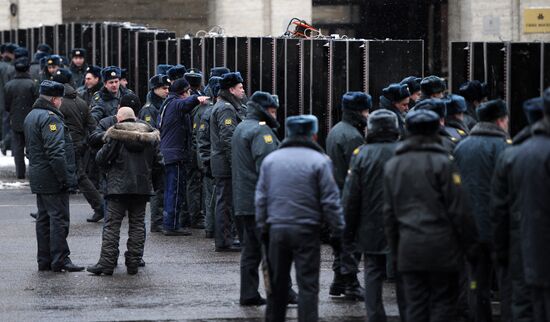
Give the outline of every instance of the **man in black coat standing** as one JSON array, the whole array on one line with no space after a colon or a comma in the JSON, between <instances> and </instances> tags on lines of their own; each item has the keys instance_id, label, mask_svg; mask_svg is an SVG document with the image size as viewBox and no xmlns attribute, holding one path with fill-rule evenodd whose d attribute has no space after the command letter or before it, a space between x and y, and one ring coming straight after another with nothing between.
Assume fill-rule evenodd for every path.
<instances>
[{"instance_id":1,"label":"man in black coat standing","mask_svg":"<svg viewBox=\"0 0 550 322\"><path fill-rule=\"evenodd\" d=\"M67 238L69 231L69 191L76 188L76 180L73 148L70 135L66 128L63 115L59 110L64 92L64 85L51 81L43 81L40 86L40 96L34 104L33 109L25 118L24 125L27 153L29 157L29 174L31 190L37 197L38 214L36 222L36 231L38 247L37 259L39 271L51 270L55 272L68 271L80 271L85 268L73 264L69 257L70 253Z\"/></svg>"},{"instance_id":2,"label":"man in black coat standing","mask_svg":"<svg viewBox=\"0 0 550 322\"><path fill-rule=\"evenodd\" d=\"M476 243L476 228L469 216L469 210L466 205L465 194L462 185L462 179L448 151L441 145L441 139L437 134L440 127L440 118L435 112L428 110L416 110L408 114L406 119L407 129L410 135L396 150L396 155L386 163L384 178L384 205L385 227L388 244L397 264L397 269L402 275L406 300L406 322L436 322L452 321L457 317L456 304L459 288L459 274L462 258Z\"/></svg>"},{"instance_id":3,"label":"man in black coat standing","mask_svg":"<svg viewBox=\"0 0 550 322\"><path fill-rule=\"evenodd\" d=\"M383 208L384 194L383 187L384 167L386 163L394 154L399 136L398 122L395 114L385 109L379 109L369 115L367 127L367 144L360 147L354 151L343 192L343 204L346 224L344 232L344 237L357 242L357 250L363 252L365 259L365 266L364 281L366 286L365 300L368 322L386 322L386 316L382 300L382 289L386 264L386 256L389 251L384 233L383 216Z\"/></svg>"},{"instance_id":4,"label":"man in black coat standing","mask_svg":"<svg viewBox=\"0 0 550 322\"><path fill-rule=\"evenodd\" d=\"M16 170L16 175L18 179L25 179L26 167L24 157L25 138L23 125L25 118L32 109L33 104L36 100L38 96L38 85L31 78L28 72L29 68L29 63L28 58L24 57L16 60L14 65L16 73L14 79L10 80L5 86L5 110L9 113L12 133L11 138L11 144L12 154L14 158Z\"/></svg>"},{"instance_id":5,"label":"man in black coat standing","mask_svg":"<svg viewBox=\"0 0 550 322\"><path fill-rule=\"evenodd\" d=\"M162 178L163 164L159 149L159 131L142 122L136 122L134 111L128 107L121 107L116 114L118 122L107 130L104 137L106 142L97 154L96 158L99 165L105 168L107 181L106 197L108 201L108 214L105 221L100 259L97 264L87 268L88 271L97 275L103 274L112 275L117 261L121 222L128 211L129 233L128 248L125 254L127 273L133 275L137 273L143 252L145 240L145 210L147 201L157 187L162 184Z\"/></svg>"},{"instance_id":6,"label":"man in black coat standing","mask_svg":"<svg viewBox=\"0 0 550 322\"><path fill-rule=\"evenodd\" d=\"M370 108L372 107L372 100L371 96L362 92L349 92L343 95L342 102L342 121L338 122L330 131L327 137L326 142L327 153L333 162L334 168L334 176L340 190L342 191L353 153L358 147L364 143L365 129ZM361 286L357 278L358 268L358 262L362 254L356 252L356 246L354 240L343 240L340 245L334 244L334 260L333 265L334 279L330 287L329 294L333 296L345 295L349 299L354 300L358 299L363 301L364 295L364 290Z\"/></svg>"}]
</instances>

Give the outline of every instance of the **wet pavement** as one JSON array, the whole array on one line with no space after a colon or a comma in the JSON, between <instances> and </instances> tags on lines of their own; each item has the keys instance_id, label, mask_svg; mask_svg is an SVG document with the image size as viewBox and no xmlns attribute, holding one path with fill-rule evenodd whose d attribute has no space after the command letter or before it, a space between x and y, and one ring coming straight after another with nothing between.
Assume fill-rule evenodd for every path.
<instances>
[{"instance_id":1,"label":"wet pavement","mask_svg":"<svg viewBox=\"0 0 550 322\"><path fill-rule=\"evenodd\" d=\"M161 234L148 232L144 257L146 264L135 276L127 275L124 265L118 265L113 276L95 276L86 272L68 273L38 272L36 261L36 242L34 221L28 214L36 209L34 197L26 185L4 185L5 189L0 189L0 243L2 247L2 260L0 264L0 321L100 321L124 320L139 321L163 320L184 321L188 320L203 321L261 321L266 307L242 307L238 305L239 289L239 253L214 253L213 239L204 239L204 231L194 230L191 237L166 237ZM100 250L102 224L87 223L86 219L92 211L82 196L71 196L71 222L68 242L72 253L71 258L75 264L87 266L97 263ZM322 321L363 321L365 312L363 303L330 298L327 292L332 278L330 247L323 246L319 302L319 314ZM389 284L383 289L387 313L396 321L397 311L393 286ZM119 263L124 264L123 254L126 248L127 228L126 219L122 231ZM288 311L289 320L295 319L297 310L291 306Z\"/></svg>"}]
</instances>

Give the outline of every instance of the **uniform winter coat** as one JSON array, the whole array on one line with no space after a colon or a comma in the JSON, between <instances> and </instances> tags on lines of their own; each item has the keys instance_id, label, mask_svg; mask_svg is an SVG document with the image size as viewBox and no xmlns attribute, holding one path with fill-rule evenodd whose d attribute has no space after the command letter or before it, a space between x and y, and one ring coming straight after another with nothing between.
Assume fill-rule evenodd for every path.
<instances>
[{"instance_id":1,"label":"uniform winter coat","mask_svg":"<svg viewBox=\"0 0 550 322\"><path fill-rule=\"evenodd\" d=\"M191 158L191 147L192 143L191 138L191 124L190 113L195 106L200 103L196 95L194 95L184 99L180 98L174 93L170 93L165 101L161 110L161 118L159 121L159 126L161 138L160 148L163 155L165 164L169 164L184 161L190 162Z\"/></svg>"},{"instance_id":2,"label":"uniform winter coat","mask_svg":"<svg viewBox=\"0 0 550 322\"><path fill-rule=\"evenodd\" d=\"M516 192L517 206L513 204L511 210L517 210L508 215L518 218L520 225L519 239L521 243L521 252L523 256L523 267L525 274L525 280L528 285L543 288L550 288L550 258L548 254L548 245L550 245L550 206L548 199L550 188L550 121L547 116L544 120L533 125L533 136L517 147L505 163L505 170L508 174L508 187L514 187L512 193ZM496 202L496 208L503 209L498 205L502 202Z\"/></svg>"},{"instance_id":3,"label":"uniform winter coat","mask_svg":"<svg viewBox=\"0 0 550 322\"><path fill-rule=\"evenodd\" d=\"M126 89L121 86L116 94L114 94L108 91L107 88L103 87L97 92L93 95L91 105L92 105L91 112L93 118L98 122L105 117L116 115L121 97L126 94L131 92L130 90Z\"/></svg>"},{"instance_id":4,"label":"uniform winter coat","mask_svg":"<svg viewBox=\"0 0 550 322\"><path fill-rule=\"evenodd\" d=\"M15 74L15 78L7 82L5 86L5 110L10 113L10 117L11 127L13 131L22 132L25 130L23 125L25 118L32 109L34 103L38 97L38 85L30 77L29 73L18 73Z\"/></svg>"},{"instance_id":5,"label":"uniform winter coat","mask_svg":"<svg viewBox=\"0 0 550 322\"><path fill-rule=\"evenodd\" d=\"M366 121L361 114L343 110L342 121L338 122L330 131L326 140L326 150L334 165L334 176L339 188L343 189L344 184L349 167L351 158L354 150L364 143L364 130L366 126Z\"/></svg>"},{"instance_id":6,"label":"uniform winter coat","mask_svg":"<svg viewBox=\"0 0 550 322\"><path fill-rule=\"evenodd\" d=\"M241 102L226 90L221 90L217 101L213 108L210 120L211 167L213 177L231 177L231 139L236 127L245 117L246 109Z\"/></svg>"},{"instance_id":7,"label":"uniform winter coat","mask_svg":"<svg viewBox=\"0 0 550 322\"><path fill-rule=\"evenodd\" d=\"M450 118L446 120L446 126L445 128L448 133L459 141L463 139L468 136L470 131L468 127L465 125L464 121L454 118Z\"/></svg>"},{"instance_id":8,"label":"uniform winter coat","mask_svg":"<svg viewBox=\"0 0 550 322\"><path fill-rule=\"evenodd\" d=\"M92 99L95 93L99 91L102 87L101 83L98 83L97 85L91 88L87 88L85 85L77 88L77 92L80 97L85 101L90 109L91 109L92 105Z\"/></svg>"},{"instance_id":9,"label":"uniform winter coat","mask_svg":"<svg viewBox=\"0 0 550 322\"><path fill-rule=\"evenodd\" d=\"M118 123L108 129L104 136L104 141L106 142L97 154L96 159L97 164L103 168L106 174L107 186L106 196L110 197L118 195L154 195L154 189L160 188L162 184L163 170L162 157L159 151L159 132L147 124L139 122L130 121Z\"/></svg>"},{"instance_id":10,"label":"uniform winter coat","mask_svg":"<svg viewBox=\"0 0 550 322\"><path fill-rule=\"evenodd\" d=\"M101 119L96 127L89 137L89 144L92 148L97 150L101 148L104 143L103 138L105 133L109 128L117 123L117 119L116 116L111 116Z\"/></svg>"},{"instance_id":11,"label":"uniform winter coat","mask_svg":"<svg viewBox=\"0 0 550 322\"><path fill-rule=\"evenodd\" d=\"M382 109L386 109L392 112L396 115L398 121L398 125L400 136L403 139L406 135L405 119L403 114L394 106L390 100L383 96L380 96L380 108Z\"/></svg>"},{"instance_id":12,"label":"uniform winter coat","mask_svg":"<svg viewBox=\"0 0 550 322\"><path fill-rule=\"evenodd\" d=\"M193 122L192 137L194 154L195 152L196 156L197 167L203 171L205 169L200 155L199 148L200 150L199 141L199 132L201 132L201 126L205 127L207 125L201 122L202 117L207 110L212 108L213 104L208 100L205 104L201 104L195 107L192 112ZM208 134L208 151L209 149L209 132ZM202 136L206 138L206 135Z\"/></svg>"},{"instance_id":13,"label":"uniform winter coat","mask_svg":"<svg viewBox=\"0 0 550 322\"><path fill-rule=\"evenodd\" d=\"M260 175L255 194L256 220L257 226L261 231L265 231L267 225L279 224L288 225L301 225L319 227L323 221L329 225L334 236L341 236L344 226L339 190L333 176L332 162L322 151L321 147L312 141L306 140L287 138L282 143L279 150L273 152L266 157L261 166Z\"/></svg>"},{"instance_id":14,"label":"uniform winter coat","mask_svg":"<svg viewBox=\"0 0 550 322\"><path fill-rule=\"evenodd\" d=\"M155 94L152 90L147 95L146 104L143 106L138 115L139 118L155 128L158 128L158 122L160 114L161 109L164 101L164 99Z\"/></svg>"},{"instance_id":15,"label":"uniform winter coat","mask_svg":"<svg viewBox=\"0 0 550 322\"><path fill-rule=\"evenodd\" d=\"M84 83L86 72L87 67L88 69L88 64L84 64L80 67L77 67L77 66L71 63L70 66L70 70L72 74L72 81L71 85L73 88L77 88L84 85Z\"/></svg>"},{"instance_id":16,"label":"uniform winter coat","mask_svg":"<svg viewBox=\"0 0 550 322\"><path fill-rule=\"evenodd\" d=\"M51 194L64 192L71 188L76 187L77 182L74 150L69 132L64 123L64 118L61 112L47 100L40 98L33 104L33 109L26 117L24 123L24 130L26 143L27 155L29 159L29 175L31 191L36 194Z\"/></svg>"},{"instance_id":17,"label":"uniform winter coat","mask_svg":"<svg viewBox=\"0 0 550 322\"><path fill-rule=\"evenodd\" d=\"M478 122L479 121L477 116L476 109L475 105L472 103L467 101L467 110L464 114L464 124L471 130Z\"/></svg>"},{"instance_id":18,"label":"uniform winter coat","mask_svg":"<svg viewBox=\"0 0 550 322\"><path fill-rule=\"evenodd\" d=\"M247 114L246 119L237 126L232 138L232 162L233 204L236 216L244 215L251 216L255 215L254 198L255 190L258 179L261 163L267 155L277 149L280 143L274 131L279 126L278 122L274 119L259 105L254 102L250 101L247 104Z\"/></svg>"},{"instance_id":19,"label":"uniform winter coat","mask_svg":"<svg viewBox=\"0 0 550 322\"><path fill-rule=\"evenodd\" d=\"M461 174L463 183L472 213L474 219L479 233L480 241L488 243L492 240L492 229L490 217L491 183L492 178L498 157L508 145L507 141L508 137L507 133L494 124L485 122L480 122L475 125L471 132L470 136L459 143L455 150L454 155Z\"/></svg>"},{"instance_id":20,"label":"uniform winter coat","mask_svg":"<svg viewBox=\"0 0 550 322\"><path fill-rule=\"evenodd\" d=\"M200 121L198 124L198 128L196 134L196 138L198 154L199 163L201 168L207 174L211 175L211 168L210 163L211 155L210 132L210 120L214 104L209 103L205 108L200 117Z\"/></svg>"},{"instance_id":21,"label":"uniform winter coat","mask_svg":"<svg viewBox=\"0 0 550 322\"><path fill-rule=\"evenodd\" d=\"M458 271L463 256L476 242L477 234L475 226L469 214L460 175L452 157L442 146L440 137L410 136L396 150L396 156L389 160L385 168L384 181L384 204L385 230L390 251L397 257L397 267L400 272L423 271Z\"/></svg>"},{"instance_id":22,"label":"uniform winter coat","mask_svg":"<svg viewBox=\"0 0 550 322\"><path fill-rule=\"evenodd\" d=\"M66 124L69 130L75 148L77 149L86 144L90 133L93 132L96 127L96 122L92 117L89 109L84 100L77 96L76 90L68 84L65 84L65 92L64 99L60 108L60 110L64 116Z\"/></svg>"},{"instance_id":23,"label":"uniform winter coat","mask_svg":"<svg viewBox=\"0 0 550 322\"><path fill-rule=\"evenodd\" d=\"M383 186L384 172L384 167L387 162L395 154L397 135L393 138L386 138L376 139L360 147L355 151L350 164L350 171L347 177L343 192L342 202L344 209L346 227L345 232L349 240L357 240L358 251L372 254L383 254L389 251L387 245L384 229L384 216L383 212L384 194Z\"/></svg>"}]
</instances>

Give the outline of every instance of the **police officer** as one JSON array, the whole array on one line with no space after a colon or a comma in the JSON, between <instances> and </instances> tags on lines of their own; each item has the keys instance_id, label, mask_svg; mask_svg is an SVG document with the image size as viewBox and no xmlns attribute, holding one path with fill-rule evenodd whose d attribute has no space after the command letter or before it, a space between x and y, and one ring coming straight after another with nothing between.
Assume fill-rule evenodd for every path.
<instances>
[{"instance_id":1,"label":"police officer","mask_svg":"<svg viewBox=\"0 0 550 322\"><path fill-rule=\"evenodd\" d=\"M543 96L544 100L544 118L532 126L532 137L515 147L512 155L504 159L504 153L501 159L506 165L502 174L506 176L506 187L513 187L503 199L496 201L499 207L505 202L510 202L507 216L514 217L513 221L503 224L507 225L519 221L519 237L525 284L530 287L533 313L533 321L538 322L547 321L550 316L550 279L548 273L550 269L550 260L547 252L550 241L550 224L548 217L550 210L548 203L548 191L550 191L550 175L548 168L550 157L550 89L546 89ZM515 257L509 261L516 261Z\"/></svg>"},{"instance_id":2,"label":"police officer","mask_svg":"<svg viewBox=\"0 0 550 322\"><path fill-rule=\"evenodd\" d=\"M139 112L139 119L158 129L158 121L160 117L160 110L164 101L168 95L170 83L168 76L160 74L152 77L149 81L149 86L150 90L147 95L147 102ZM161 186L150 199L151 219L151 226L150 228L151 232L162 232L163 204L163 187Z\"/></svg>"},{"instance_id":3,"label":"police officer","mask_svg":"<svg viewBox=\"0 0 550 322\"><path fill-rule=\"evenodd\" d=\"M88 135L96 128L96 122L91 116L90 111L84 100L77 96L75 89L71 86L72 74L69 69L61 68L52 77L54 81L64 84L65 89L63 102L60 107L60 110L63 114L65 118L65 123L71 136L75 152L75 159L77 170L78 187L94 211L93 217L103 217L104 210L103 207L103 200L100 194L89 178L86 172L86 166L83 161L88 151Z\"/></svg>"},{"instance_id":4,"label":"police officer","mask_svg":"<svg viewBox=\"0 0 550 322\"><path fill-rule=\"evenodd\" d=\"M121 223L127 211L129 225L127 249L125 256L128 275L133 275L137 273L143 252L145 240L145 210L147 201L152 193L162 181L162 157L159 151L159 132L148 124L135 121L134 111L128 107L121 107L116 114L118 122L105 133L105 143L98 153L96 158L99 165L106 169L107 184L108 214L105 221L100 259L96 265L86 268L90 272L98 275L103 274L112 275L119 253L118 248Z\"/></svg>"},{"instance_id":5,"label":"police officer","mask_svg":"<svg viewBox=\"0 0 550 322\"><path fill-rule=\"evenodd\" d=\"M278 150L268 155L262 163L255 196L256 222L264 243L268 241L267 254L271 288L266 315L266 321L285 321L288 294L289 274L293 261L296 268L296 277L299 288L298 321L318 321L318 304L320 257L320 221L328 221L334 238L340 238L344 225L339 190L333 176L332 162L323 152L322 148L315 142L318 126L317 118L311 114L286 118L286 137Z\"/></svg>"},{"instance_id":6,"label":"police officer","mask_svg":"<svg viewBox=\"0 0 550 322\"><path fill-rule=\"evenodd\" d=\"M213 77L221 77L225 74L231 72L228 68L224 67L213 67L210 71L210 79ZM204 90L206 94L207 95L211 96L210 90L210 86L208 85L207 85Z\"/></svg>"},{"instance_id":7,"label":"police officer","mask_svg":"<svg viewBox=\"0 0 550 322\"><path fill-rule=\"evenodd\" d=\"M246 108L240 104L245 94L243 86L243 80L239 72L224 74L220 82L220 90L217 102L213 108L210 121L211 165L212 173L216 182L216 197L215 250L220 252L227 251L239 252L240 248L234 247L231 229L232 211L232 193L231 170L231 139L237 125L244 119ZM235 227L240 230L238 223Z\"/></svg>"},{"instance_id":8,"label":"police officer","mask_svg":"<svg viewBox=\"0 0 550 322\"><path fill-rule=\"evenodd\" d=\"M420 85L422 94L419 101L427 99L441 99L445 96L446 86L444 79L437 76L432 75L426 77L421 81Z\"/></svg>"},{"instance_id":9,"label":"police officer","mask_svg":"<svg viewBox=\"0 0 550 322\"><path fill-rule=\"evenodd\" d=\"M64 118L59 110L64 92L64 85L51 81L43 81L40 86L40 96L34 104L33 109L25 118L24 125L27 153L29 157L29 174L31 190L37 196L38 216L36 222L36 228L38 247L38 269L42 271L51 270L55 272L66 271L80 271L85 268L74 265L69 258L70 253L66 238L69 232L69 198L68 191L76 186L74 155L71 139L64 123Z\"/></svg>"},{"instance_id":10,"label":"police officer","mask_svg":"<svg viewBox=\"0 0 550 322\"><path fill-rule=\"evenodd\" d=\"M492 274L497 267L492 263L493 253L492 245L493 227L491 223L490 209L491 182L498 157L511 142L508 135L508 116L506 104L501 100L495 100L482 104L477 110L478 118L480 122L475 125L469 136L457 145L454 155L461 174L467 198L471 207L471 212L476 224L479 235L480 249L479 259L471 269L472 273L472 280L476 281L477 287L472 290L472 296L473 314L476 321L492 321L491 294ZM502 308L508 305L506 288L500 288ZM498 266L499 281L503 281L502 277L506 277L506 271Z\"/></svg>"},{"instance_id":11,"label":"police officer","mask_svg":"<svg viewBox=\"0 0 550 322\"><path fill-rule=\"evenodd\" d=\"M163 234L167 236L186 236L191 235L189 217L180 218L181 209L186 207L185 197L186 193L186 170L192 157L190 153L191 145L191 122L190 113L195 106L206 101L207 97L191 95L188 82L183 78L171 83L170 92L162 107L159 123L161 138L160 149L164 157L165 171Z\"/></svg>"},{"instance_id":12,"label":"police officer","mask_svg":"<svg viewBox=\"0 0 550 322\"><path fill-rule=\"evenodd\" d=\"M41 78L42 82L44 80L51 80L56 71L62 66L62 60L61 56L57 55L54 54L47 57L45 61L46 65L42 71Z\"/></svg>"},{"instance_id":13,"label":"police officer","mask_svg":"<svg viewBox=\"0 0 550 322\"><path fill-rule=\"evenodd\" d=\"M19 47L15 44L11 44L9 43L5 45L3 55L3 61L0 61L0 117L1 115L0 123L2 139L1 151L5 156L7 149L10 149L11 143L10 130L10 126L9 122L10 118L9 113L5 111L5 84L11 79L10 76L12 76L14 72L14 67L12 63L15 58L14 52Z\"/></svg>"},{"instance_id":14,"label":"police officer","mask_svg":"<svg viewBox=\"0 0 550 322\"><path fill-rule=\"evenodd\" d=\"M395 114L398 120L398 124L400 132L400 136L404 138L406 134L404 118L409 109L410 97L411 96L407 85L397 84L391 84L382 90L382 94L380 97L380 108L389 110Z\"/></svg>"},{"instance_id":15,"label":"police officer","mask_svg":"<svg viewBox=\"0 0 550 322\"><path fill-rule=\"evenodd\" d=\"M73 88L77 88L84 85L84 81L88 66L85 61L86 50L82 48L76 48L71 50L71 57L70 70L72 74L72 84L71 84Z\"/></svg>"},{"instance_id":16,"label":"police officer","mask_svg":"<svg viewBox=\"0 0 550 322\"><path fill-rule=\"evenodd\" d=\"M410 76L405 78L399 83L402 85L407 85L408 89L410 93L409 109L411 109L415 106L416 102L420 99L421 95L421 90L420 83L423 79L414 76Z\"/></svg>"},{"instance_id":17,"label":"police officer","mask_svg":"<svg viewBox=\"0 0 550 322\"><path fill-rule=\"evenodd\" d=\"M472 129L478 121L478 119L476 111L480 104L487 101L488 91L487 84L481 82L477 80L472 80L461 85L459 89L458 94L464 97L466 101L467 105L467 110L465 114L464 120L469 129Z\"/></svg>"},{"instance_id":18,"label":"police officer","mask_svg":"<svg viewBox=\"0 0 550 322\"><path fill-rule=\"evenodd\" d=\"M25 179L26 167L24 157L25 138L23 125L25 118L31 110L34 103L38 97L38 85L31 78L29 74L29 62L28 58L24 57L15 60L14 66L16 71L14 79L10 80L5 86L5 109L9 114L12 133L11 136L11 148L15 163L16 175L18 179Z\"/></svg>"},{"instance_id":19,"label":"police officer","mask_svg":"<svg viewBox=\"0 0 550 322\"><path fill-rule=\"evenodd\" d=\"M445 126L446 106L446 102L440 99L426 99L421 101L416 105L415 110L425 109L430 110L436 113L440 118L440 128L438 134L442 139L442 143L445 148L450 152L448 153L453 153L455 147L458 142L458 139L452 136L447 130Z\"/></svg>"},{"instance_id":20,"label":"police officer","mask_svg":"<svg viewBox=\"0 0 550 322\"><path fill-rule=\"evenodd\" d=\"M270 153L277 149L279 142L275 132L279 125L276 118L278 103L274 97L269 93L258 91L253 94L247 105L247 118L237 126L231 140L232 160L233 200L235 215L241 222L243 229L243 235L240 270L241 275L240 300L240 305L262 305L267 302L258 293L259 280L258 269L261 260L261 244L256 229L254 201L254 194L261 164L264 158Z\"/></svg>"},{"instance_id":21,"label":"police officer","mask_svg":"<svg viewBox=\"0 0 550 322\"><path fill-rule=\"evenodd\" d=\"M198 123L193 121L192 134L193 143L191 149L191 154L193 157L189 166L187 174L187 204L192 228L201 229L205 229L205 214L202 205L202 173L198 165L197 150L197 145L194 143L196 140L195 136ZM184 77L189 83L192 95L205 96L202 86L202 73L197 70L191 70L184 74ZM205 105L203 104L196 106L191 113L192 120L196 120L195 119L200 107Z\"/></svg>"},{"instance_id":22,"label":"police officer","mask_svg":"<svg viewBox=\"0 0 550 322\"><path fill-rule=\"evenodd\" d=\"M130 91L127 89L120 87L120 83L121 71L119 67L113 66L109 66L102 70L103 87L93 95L91 113L93 118L98 122L105 117L116 115L117 110L119 103L121 97Z\"/></svg>"},{"instance_id":23,"label":"police officer","mask_svg":"<svg viewBox=\"0 0 550 322\"><path fill-rule=\"evenodd\" d=\"M540 96L524 102L523 109L529 124L513 138L513 146L503 150L497 162L492 183L491 212L491 222L494 227L493 241L497 264L503 267L508 267L511 286L511 303L510 308L512 321L533 321L533 308L530 287L525 284L525 272L523 267L520 234L521 216L515 215L521 213L519 197L521 193L520 187L512 185L511 179L511 161L519 157L518 152L520 145L532 137L532 130L536 123L543 119L543 100Z\"/></svg>"},{"instance_id":24,"label":"police officer","mask_svg":"<svg viewBox=\"0 0 550 322\"><path fill-rule=\"evenodd\" d=\"M357 241L357 249L364 253L365 261L364 281L366 286L365 301L369 322L386 322L386 315L382 300L382 290L388 250L383 223L383 185L384 167L387 161L394 155L396 143L399 138L398 122L395 114L385 109L379 109L369 115L367 129L367 144L359 147L354 151L343 192L343 203L346 224L344 232L345 238Z\"/></svg>"},{"instance_id":25,"label":"police officer","mask_svg":"<svg viewBox=\"0 0 550 322\"><path fill-rule=\"evenodd\" d=\"M178 64L173 66L166 70L166 74L169 78L171 82L173 82L178 79L183 78L187 71L186 67L182 65Z\"/></svg>"},{"instance_id":26,"label":"police officer","mask_svg":"<svg viewBox=\"0 0 550 322\"><path fill-rule=\"evenodd\" d=\"M40 75L43 68L41 65L41 61L46 57L50 55L52 51L52 47L47 44L39 44L37 47L36 53L34 54L32 62L31 62L29 71L32 79L38 82L40 79Z\"/></svg>"},{"instance_id":27,"label":"police officer","mask_svg":"<svg viewBox=\"0 0 550 322\"><path fill-rule=\"evenodd\" d=\"M210 79L207 87L210 98L205 104L201 104L196 112L194 121L198 124L196 132L196 137L199 165L203 173L203 191L205 215L205 238L214 238L215 208L215 198L216 194L214 192L215 184L210 163L211 155L210 132L210 119L214 105L220 90L220 83L221 77L212 76Z\"/></svg>"},{"instance_id":28,"label":"police officer","mask_svg":"<svg viewBox=\"0 0 550 322\"><path fill-rule=\"evenodd\" d=\"M334 168L334 177L341 192L342 191L352 155L355 149L364 143L365 131L369 111L372 106L372 99L370 95L360 92L348 92L342 96L342 121L338 122L330 131L327 137L326 142L327 153L333 162ZM333 296L345 295L349 299L355 300L358 299L363 300L364 296L364 289L361 287L356 275L358 272L357 262L360 260L361 254L356 252L354 240L346 240L340 245L335 245L333 266L334 276L333 282L330 287L329 294Z\"/></svg>"},{"instance_id":29,"label":"police officer","mask_svg":"<svg viewBox=\"0 0 550 322\"><path fill-rule=\"evenodd\" d=\"M97 66L88 66L85 73L84 80L84 85L80 86L77 90L78 95L85 101L91 109L92 98L96 92L102 89L101 76L101 68Z\"/></svg>"},{"instance_id":30,"label":"police officer","mask_svg":"<svg viewBox=\"0 0 550 322\"><path fill-rule=\"evenodd\" d=\"M407 129L410 135L396 150L396 155L386 163L384 177L384 206L385 228L388 245L396 261L398 271L402 274L406 298L406 322L435 321L453 321L456 317L456 301L458 293L458 274L462 257L476 245L476 228L469 216L460 174L447 150L441 145L441 138L437 134L440 128L440 116L433 111L421 109L410 112L406 119Z\"/></svg>"},{"instance_id":31,"label":"police officer","mask_svg":"<svg viewBox=\"0 0 550 322\"><path fill-rule=\"evenodd\" d=\"M464 114L467 109L465 99L459 95L451 94L446 97L446 109L445 128L448 133L459 141L468 136L470 131L464 122Z\"/></svg>"}]
</instances>

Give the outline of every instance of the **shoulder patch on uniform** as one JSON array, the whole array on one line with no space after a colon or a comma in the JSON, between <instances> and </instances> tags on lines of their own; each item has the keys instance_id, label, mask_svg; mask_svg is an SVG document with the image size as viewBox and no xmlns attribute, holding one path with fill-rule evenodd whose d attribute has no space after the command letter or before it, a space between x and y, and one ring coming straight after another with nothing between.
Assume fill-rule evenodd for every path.
<instances>
[{"instance_id":1,"label":"shoulder patch on uniform","mask_svg":"<svg viewBox=\"0 0 550 322\"><path fill-rule=\"evenodd\" d=\"M94 98L96 101L99 100L99 96L95 96Z\"/></svg>"},{"instance_id":2,"label":"shoulder patch on uniform","mask_svg":"<svg viewBox=\"0 0 550 322\"><path fill-rule=\"evenodd\" d=\"M452 175L453 179L453 183L456 185L461 185L461 183L462 183L460 174L456 173L453 173Z\"/></svg>"},{"instance_id":3,"label":"shoulder patch on uniform","mask_svg":"<svg viewBox=\"0 0 550 322\"><path fill-rule=\"evenodd\" d=\"M452 137L450 137L451 141L455 142L459 140L458 139L454 137L450 136Z\"/></svg>"},{"instance_id":4,"label":"shoulder patch on uniform","mask_svg":"<svg viewBox=\"0 0 550 322\"><path fill-rule=\"evenodd\" d=\"M507 144L511 144L514 142L510 139L507 139L506 142Z\"/></svg>"},{"instance_id":5,"label":"shoulder patch on uniform","mask_svg":"<svg viewBox=\"0 0 550 322\"><path fill-rule=\"evenodd\" d=\"M205 124L203 123L201 123L199 127L199 129L203 130L204 128L205 130Z\"/></svg>"},{"instance_id":6,"label":"shoulder patch on uniform","mask_svg":"<svg viewBox=\"0 0 550 322\"><path fill-rule=\"evenodd\" d=\"M148 122L152 121L151 120L151 116L150 115L146 115L145 117L145 121Z\"/></svg>"},{"instance_id":7,"label":"shoulder patch on uniform","mask_svg":"<svg viewBox=\"0 0 550 322\"><path fill-rule=\"evenodd\" d=\"M269 135L264 135L263 138L266 144L271 144L273 143L273 139L272 135L267 134Z\"/></svg>"},{"instance_id":8,"label":"shoulder patch on uniform","mask_svg":"<svg viewBox=\"0 0 550 322\"><path fill-rule=\"evenodd\" d=\"M48 111L48 114L51 115L55 115L55 113L50 111Z\"/></svg>"},{"instance_id":9,"label":"shoulder patch on uniform","mask_svg":"<svg viewBox=\"0 0 550 322\"><path fill-rule=\"evenodd\" d=\"M261 121L260 120L259 125L266 125L266 122L265 121Z\"/></svg>"},{"instance_id":10,"label":"shoulder patch on uniform","mask_svg":"<svg viewBox=\"0 0 550 322\"><path fill-rule=\"evenodd\" d=\"M449 160L454 161L455 157L454 159L454 156L449 154Z\"/></svg>"},{"instance_id":11,"label":"shoulder patch on uniform","mask_svg":"<svg viewBox=\"0 0 550 322\"><path fill-rule=\"evenodd\" d=\"M353 155L358 155L360 151L360 148L359 147L357 148L353 151Z\"/></svg>"},{"instance_id":12,"label":"shoulder patch on uniform","mask_svg":"<svg viewBox=\"0 0 550 322\"><path fill-rule=\"evenodd\" d=\"M232 123L233 123L231 118L228 118L224 120L224 124L227 125L225 126L232 125Z\"/></svg>"},{"instance_id":13,"label":"shoulder patch on uniform","mask_svg":"<svg viewBox=\"0 0 550 322\"><path fill-rule=\"evenodd\" d=\"M457 129L457 131L459 134L464 136L465 134L466 136L466 132L460 129Z\"/></svg>"},{"instance_id":14,"label":"shoulder patch on uniform","mask_svg":"<svg viewBox=\"0 0 550 322\"><path fill-rule=\"evenodd\" d=\"M197 124L195 123L193 123L193 129L196 129L197 128Z\"/></svg>"},{"instance_id":15,"label":"shoulder patch on uniform","mask_svg":"<svg viewBox=\"0 0 550 322\"><path fill-rule=\"evenodd\" d=\"M57 125L55 123L51 123L50 122L49 127L50 132L56 132L57 130Z\"/></svg>"}]
</instances>

